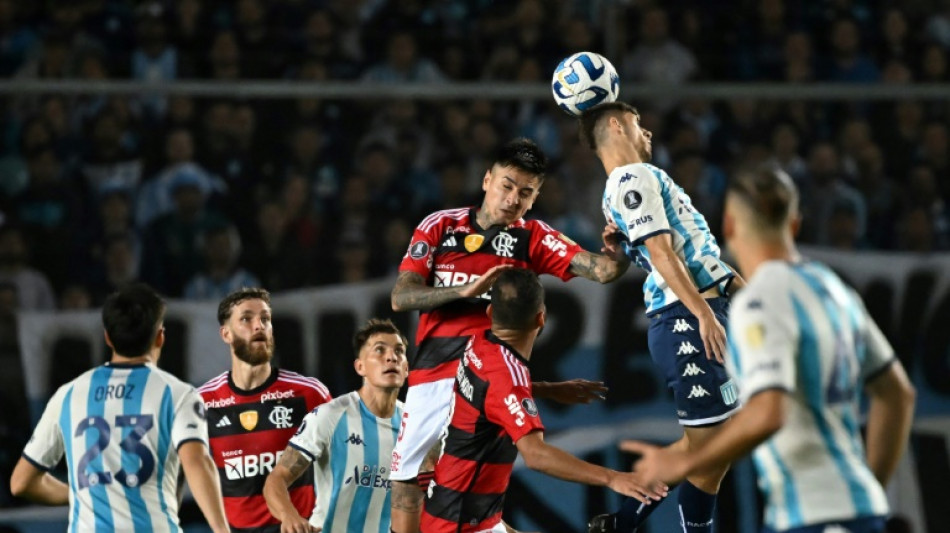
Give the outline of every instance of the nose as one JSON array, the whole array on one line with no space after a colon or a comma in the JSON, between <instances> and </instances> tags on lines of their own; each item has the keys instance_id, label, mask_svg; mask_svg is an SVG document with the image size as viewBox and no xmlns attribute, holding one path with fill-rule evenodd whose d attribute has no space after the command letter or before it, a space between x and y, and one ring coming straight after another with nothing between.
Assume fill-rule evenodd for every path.
<instances>
[{"instance_id":1,"label":"nose","mask_svg":"<svg viewBox=\"0 0 950 533\"><path fill-rule=\"evenodd\" d=\"M648 139L652 139L652 132L649 130L644 129L644 134Z\"/></svg>"}]
</instances>

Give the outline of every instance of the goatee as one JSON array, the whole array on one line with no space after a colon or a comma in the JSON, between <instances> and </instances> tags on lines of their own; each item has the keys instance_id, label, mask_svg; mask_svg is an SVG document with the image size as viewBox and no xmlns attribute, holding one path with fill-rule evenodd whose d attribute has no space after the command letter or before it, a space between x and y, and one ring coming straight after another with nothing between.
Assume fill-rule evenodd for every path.
<instances>
[{"instance_id":1,"label":"goatee","mask_svg":"<svg viewBox=\"0 0 950 533\"><path fill-rule=\"evenodd\" d=\"M272 358L274 349L274 342L273 338L269 339L262 345L256 345L252 341L248 341L242 338L234 337L232 344L232 348L237 358L246 363L255 366L270 362Z\"/></svg>"}]
</instances>

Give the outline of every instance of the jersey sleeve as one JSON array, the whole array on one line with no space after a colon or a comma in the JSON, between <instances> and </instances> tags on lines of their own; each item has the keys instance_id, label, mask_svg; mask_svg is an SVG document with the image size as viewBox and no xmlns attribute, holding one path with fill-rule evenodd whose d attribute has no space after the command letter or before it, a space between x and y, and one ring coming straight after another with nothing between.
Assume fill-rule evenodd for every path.
<instances>
[{"instance_id":1,"label":"jersey sleeve","mask_svg":"<svg viewBox=\"0 0 950 533\"><path fill-rule=\"evenodd\" d=\"M895 351L881 330L867 311L859 295L853 292L852 296L855 300L863 317L864 326L862 331L863 339L866 349L866 355L860 369L862 383L876 376L896 359Z\"/></svg>"},{"instance_id":2,"label":"jersey sleeve","mask_svg":"<svg viewBox=\"0 0 950 533\"><path fill-rule=\"evenodd\" d=\"M399 267L400 272L406 271L415 272L428 279L433 265L433 257L441 236L441 224L431 224L432 214L415 228L407 251Z\"/></svg>"},{"instance_id":3,"label":"jersey sleeve","mask_svg":"<svg viewBox=\"0 0 950 533\"><path fill-rule=\"evenodd\" d=\"M648 238L661 233L668 233L672 230L666 214L659 178L647 166L640 164L626 166L626 173L620 178L616 188L609 196L609 206L615 221L622 221L621 229L633 246L640 245Z\"/></svg>"},{"instance_id":4,"label":"jersey sleeve","mask_svg":"<svg viewBox=\"0 0 950 533\"><path fill-rule=\"evenodd\" d=\"M544 429L538 410L532 395L529 382L525 384L516 384L505 375L505 377L491 380L485 403L486 419L502 427L515 443L532 431Z\"/></svg>"},{"instance_id":5,"label":"jersey sleeve","mask_svg":"<svg viewBox=\"0 0 950 533\"><path fill-rule=\"evenodd\" d=\"M570 264L575 255L583 250L578 244L560 232L543 222L536 220L531 232L530 251L531 267L537 274L550 274L566 281L574 277L570 270Z\"/></svg>"},{"instance_id":6,"label":"jersey sleeve","mask_svg":"<svg viewBox=\"0 0 950 533\"><path fill-rule=\"evenodd\" d=\"M327 387L317 379L313 378L312 381L315 389L307 388L306 403L308 409L312 410L319 406L332 400L333 399Z\"/></svg>"},{"instance_id":7,"label":"jersey sleeve","mask_svg":"<svg viewBox=\"0 0 950 533\"><path fill-rule=\"evenodd\" d=\"M776 298L763 298L754 293L748 293L736 298L730 313L728 338L729 346L729 356L727 360L727 368L737 382L743 403L759 392L770 389L794 390L796 381L796 348L798 340L794 325L789 322L794 315L783 307L783 302Z\"/></svg>"},{"instance_id":8,"label":"jersey sleeve","mask_svg":"<svg viewBox=\"0 0 950 533\"><path fill-rule=\"evenodd\" d=\"M36 467L45 470L50 470L56 466L63 457L64 451L63 429L58 425L62 409L69 407L63 405L65 394L65 388L61 388L52 397L46 407L30 439L23 450L23 456ZM71 432L73 428L66 428L65 431Z\"/></svg>"},{"instance_id":9,"label":"jersey sleeve","mask_svg":"<svg viewBox=\"0 0 950 533\"><path fill-rule=\"evenodd\" d=\"M177 405L171 425L171 439L176 449L188 441L200 441L208 445L209 440L206 419L206 413L203 399L195 389L189 388Z\"/></svg>"},{"instance_id":10,"label":"jersey sleeve","mask_svg":"<svg viewBox=\"0 0 950 533\"><path fill-rule=\"evenodd\" d=\"M330 445L330 440L332 433L332 422L330 418L330 409L317 407L305 416L296 432L289 441L288 445L303 453L313 462L321 458L326 452Z\"/></svg>"}]
</instances>

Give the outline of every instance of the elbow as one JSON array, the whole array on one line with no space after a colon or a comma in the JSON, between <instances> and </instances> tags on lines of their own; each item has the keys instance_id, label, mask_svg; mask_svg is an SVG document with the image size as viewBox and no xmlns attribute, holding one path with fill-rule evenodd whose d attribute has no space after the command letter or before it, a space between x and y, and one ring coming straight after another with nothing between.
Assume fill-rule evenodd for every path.
<instances>
[{"instance_id":1,"label":"elbow","mask_svg":"<svg viewBox=\"0 0 950 533\"><path fill-rule=\"evenodd\" d=\"M394 312L400 312L404 310L395 292L391 293L391 307Z\"/></svg>"},{"instance_id":2,"label":"elbow","mask_svg":"<svg viewBox=\"0 0 950 533\"><path fill-rule=\"evenodd\" d=\"M15 474L11 477L10 484L10 491L13 496L16 497L22 498L27 496L29 489L29 483L20 476Z\"/></svg>"},{"instance_id":3,"label":"elbow","mask_svg":"<svg viewBox=\"0 0 950 533\"><path fill-rule=\"evenodd\" d=\"M911 410L915 406L917 394L916 388L909 382L902 387L901 398L904 404Z\"/></svg>"}]
</instances>

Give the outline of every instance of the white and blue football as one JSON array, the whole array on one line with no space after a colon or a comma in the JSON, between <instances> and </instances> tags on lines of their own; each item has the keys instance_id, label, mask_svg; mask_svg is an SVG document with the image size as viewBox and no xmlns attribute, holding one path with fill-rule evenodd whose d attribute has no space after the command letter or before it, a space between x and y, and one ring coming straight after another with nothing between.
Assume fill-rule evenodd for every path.
<instances>
[{"instance_id":1,"label":"white and blue football","mask_svg":"<svg viewBox=\"0 0 950 533\"><path fill-rule=\"evenodd\" d=\"M553 97L558 106L567 113L575 117L579 116L586 110L598 104L615 101L619 93L619 77L614 67L604 56L591 52L580 52L567 57L559 63L554 72L552 82Z\"/></svg>"}]
</instances>

